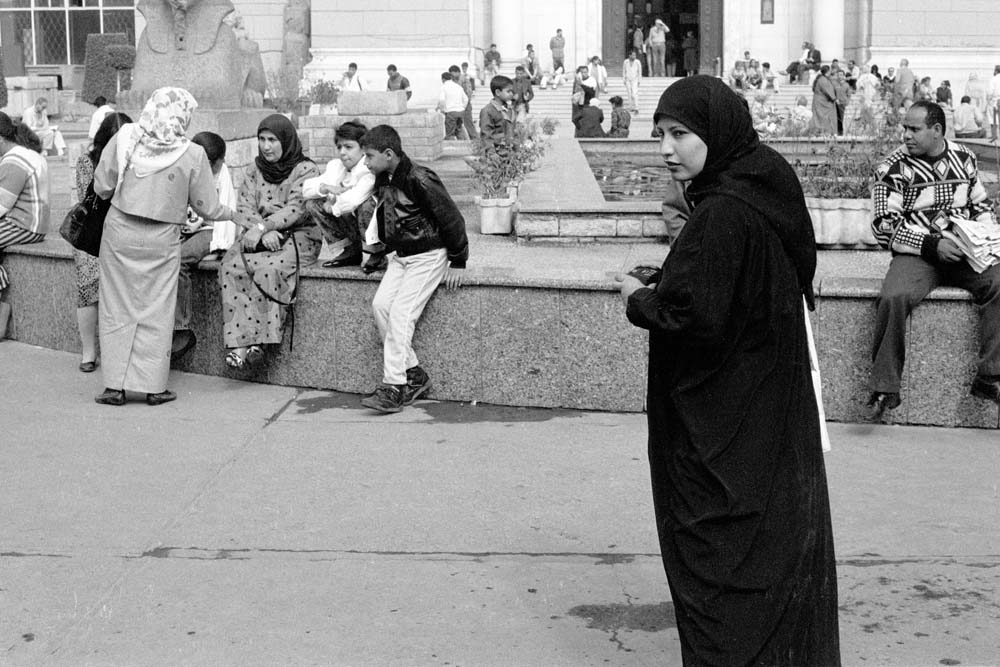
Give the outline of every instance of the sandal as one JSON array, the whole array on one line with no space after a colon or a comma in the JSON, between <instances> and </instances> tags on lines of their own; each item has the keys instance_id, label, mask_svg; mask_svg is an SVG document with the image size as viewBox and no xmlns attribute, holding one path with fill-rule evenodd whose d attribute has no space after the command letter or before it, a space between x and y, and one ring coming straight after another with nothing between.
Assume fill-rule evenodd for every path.
<instances>
[{"instance_id":1,"label":"sandal","mask_svg":"<svg viewBox=\"0 0 1000 667\"><path fill-rule=\"evenodd\" d=\"M265 353L263 349L260 345L252 345L248 347L245 357L245 363L250 366L258 366L265 360Z\"/></svg>"},{"instance_id":2,"label":"sandal","mask_svg":"<svg viewBox=\"0 0 1000 667\"><path fill-rule=\"evenodd\" d=\"M228 367L233 369L240 370L245 367L245 360L235 349L228 352L225 357L225 362Z\"/></svg>"}]
</instances>

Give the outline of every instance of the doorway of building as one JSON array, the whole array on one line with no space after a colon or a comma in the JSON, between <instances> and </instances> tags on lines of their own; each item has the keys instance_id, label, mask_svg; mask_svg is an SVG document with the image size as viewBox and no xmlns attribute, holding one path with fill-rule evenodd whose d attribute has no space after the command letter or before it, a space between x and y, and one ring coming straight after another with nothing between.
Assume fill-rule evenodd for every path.
<instances>
[{"instance_id":1,"label":"doorway of building","mask_svg":"<svg viewBox=\"0 0 1000 667\"><path fill-rule=\"evenodd\" d=\"M620 75L622 63L637 40L645 41L656 19L661 19L670 30L667 36L665 69L667 76L684 76L683 40L690 32L698 44L698 61L696 69L699 73L713 74L715 70L715 61L722 51L722 10L723 0L603 0L602 57L610 75ZM640 59L643 63L643 76L652 75L652 64L649 58L640 54ZM637 25L641 31L641 38L635 34ZM647 46L646 53L650 56L650 50Z\"/></svg>"}]
</instances>

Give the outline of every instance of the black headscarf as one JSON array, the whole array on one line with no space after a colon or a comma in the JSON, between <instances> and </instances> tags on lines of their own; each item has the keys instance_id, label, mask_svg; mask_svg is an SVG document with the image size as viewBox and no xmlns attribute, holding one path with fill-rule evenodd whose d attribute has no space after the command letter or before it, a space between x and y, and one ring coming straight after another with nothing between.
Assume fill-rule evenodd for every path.
<instances>
[{"instance_id":1,"label":"black headscarf","mask_svg":"<svg viewBox=\"0 0 1000 667\"><path fill-rule=\"evenodd\" d=\"M282 154L279 160L275 162L269 162L259 153L255 160L256 166L267 183L276 184L281 183L287 178L298 163L310 160L303 154L301 144L296 129L289 119L280 114L272 114L261 121L257 131L258 135L263 131L269 131L277 137L282 147Z\"/></svg>"},{"instance_id":2,"label":"black headscarf","mask_svg":"<svg viewBox=\"0 0 1000 667\"><path fill-rule=\"evenodd\" d=\"M737 199L763 215L780 240L785 251L795 266L800 288L811 309L813 305L812 283L816 267L815 236L798 177L784 158L768 146L761 144L754 128L745 98L738 95L718 78L701 75L680 79L663 92L654 115L654 123L667 116L683 124L701 139L708 148L704 168L689 184L686 192L694 205L710 196L727 196Z\"/></svg>"}]
</instances>

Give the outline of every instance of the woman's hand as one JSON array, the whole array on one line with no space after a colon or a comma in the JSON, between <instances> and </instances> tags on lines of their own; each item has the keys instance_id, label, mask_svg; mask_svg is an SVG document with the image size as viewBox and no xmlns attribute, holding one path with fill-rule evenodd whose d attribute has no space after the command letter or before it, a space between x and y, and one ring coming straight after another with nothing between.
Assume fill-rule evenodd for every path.
<instances>
[{"instance_id":1,"label":"woman's hand","mask_svg":"<svg viewBox=\"0 0 1000 667\"><path fill-rule=\"evenodd\" d=\"M281 236L279 232L272 230L262 234L261 241L266 249L273 252L279 250L281 246Z\"/></svg>"},{"instance_id":2,"label":"woman's hand","mask_svg":"<svg viewBox=\"0 0 1000 667\"><path fill-rule=\"evenodd\" d=\"M641 281L634 277L626 274L619 274L615 276L615 280L620 283L620 291L623 301L627 304L629 296L637 290L646 287L655 287L655 285L648 286L643 284Z\"/></svg>"},{"instance_id":3,"label":"woman's hand","mask_svg":"<svg viewBox=\"0 0 1000 667\"><path fill-rule=\"evenodd\" d=\"M257 227L251 227L244 232L242 239L242 244L244 251L254 251L262 238L263 234Z\"/></svg>"}]
</instances>

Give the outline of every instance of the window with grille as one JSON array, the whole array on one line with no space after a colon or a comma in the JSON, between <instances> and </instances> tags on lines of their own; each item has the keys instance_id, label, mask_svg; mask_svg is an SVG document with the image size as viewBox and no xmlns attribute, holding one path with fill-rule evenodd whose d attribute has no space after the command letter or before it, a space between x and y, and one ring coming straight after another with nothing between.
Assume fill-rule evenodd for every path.
<instances>
[{"instance_id":1,"label":"window with grille","mask_svg":"<svg viewBox=\"0 0 1000 667\"><path fill-rule=\"evenodd\" d=\"M26 66L37 65L84 64L86 40L89 34L115 32L127 34L130 44L135 42L135 0L0 0L0 51L6 76L23 75Z\"/></svg>"}]
</instances>

